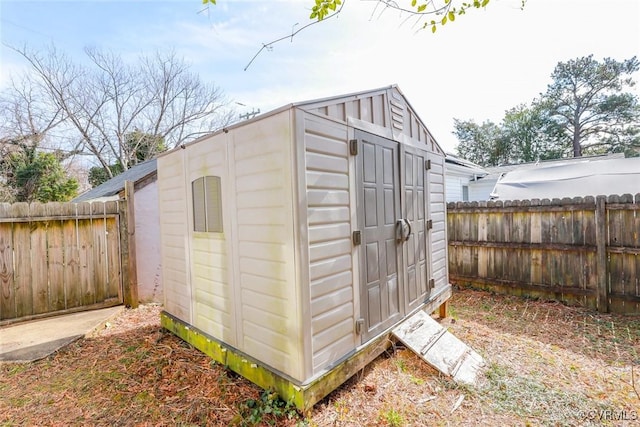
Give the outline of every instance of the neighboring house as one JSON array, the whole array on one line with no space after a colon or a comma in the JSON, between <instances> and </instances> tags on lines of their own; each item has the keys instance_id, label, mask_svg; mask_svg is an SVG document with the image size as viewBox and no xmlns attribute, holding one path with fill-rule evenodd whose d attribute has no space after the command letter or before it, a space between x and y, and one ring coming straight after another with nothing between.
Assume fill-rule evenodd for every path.
<instances>
[{"instance_id":1,"label":"neighboring house","mask_svg":"<svg viewBox=\"0 0 640 427\"><path fill-rule=\"evenodd\" d=\"M485 169L474 163L456 156L447 152L445 160L445 176L446 198L446 202L489 200L484 197L484 193L478 191L478 187L471 186L489 173Z\"/></svg>"},{"instance_id":2,"label":"neighboring house","mask_svg":"<svg viewBox=\"0 0 640 427\"><path fill-rule=\"evenodd\" d=\"M621 155L597 156L567 159L523 165L501 174L497 181L492 194L492 199L509 200L551 199L556 198L608 195L635 194L640 193L640 158L625 158Z\"/></svg>"},{"instance_id":3,"label":"neighboring house","mask_svg":"<svg viewBox=\"0 0 640 427\"><path fill-rule=\"evenodd\" d=\"M377 357L389 344L389 330L421 309L431 313L446 302L451 294L447 268L446 209L444 194L444 153L396 85L374 90L291 104L229 127L158 156L158 175L165 301L162 325L220 362L265 388L274 388L285 401L292 400L297 407L307 409Z\"/></svg>"},{"instance_id":4,"label":"neighboring house","mask_svg":"<svg viewBox=\"0 0 640 427\"><path fill-rule=\"evenodd\" d=\"M133 181L135 193L134 200L135 224L138 295L140 302L163 302L160 249L160 230L158 208L157 163L155 158L134 166L113 178L73 199L75 203L96 201L117 200L123 196L125 181Z\"/></svg>"}]
</instances>

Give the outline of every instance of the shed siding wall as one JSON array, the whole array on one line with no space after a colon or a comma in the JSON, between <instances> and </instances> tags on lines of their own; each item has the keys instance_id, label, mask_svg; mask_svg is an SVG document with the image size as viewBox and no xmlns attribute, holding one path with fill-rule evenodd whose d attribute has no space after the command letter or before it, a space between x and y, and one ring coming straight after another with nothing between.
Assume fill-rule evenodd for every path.
<instances>
[{"instance_id":1,"label":"shed siding wall","mask_svg":"<svg viewBox=\"0 0 640 427\"><path fill-rule=\"evenodd\" d=\"M433 226L431 234L431 259L433 276L435 283L435 290L438 291L445 287L449 286L448 276L447 253L446 226L445 182L445 173L444 156L431 156L431 168L429 177L430 209L431 218L433 222Z\"/></svg>"},{"instance_id":2,"label":"shed siding wall","mask_svg":"<svg viewBox=\"0 0 640 427\"><path fill-rule=\"evenodd\" d=\"M185 223L186 197L184 172L185 172L184 156L182 152L178 152L170 156L163 156L158 159L158 190L160 210L160 224L162 263L162 272L165 310L183 321L191 323L192 319L191 304L191 289L189 285L188 266L189 259L188 248L188 230Z\"/></svg>"},{"instance_id":3,"label":"shed siding wall","mask_svg":"<svg viewBox=\"0 0 640 427\"><path fill-rule=\"evenodd\" d=\"M235 264L234 279L240 288L240 319L241 341L238 346L244 352L301 381L305 379L302 358L302 335L299 314L300 284L296 280L294 225L294 185L292 175L292 147L291 109L265 119L235 129L229 134L232 140L230 148L236 212L231 214L235 223L234 256Z\"/></svg>"},{"instance_id":4,"label":"shed siding wall","mask_svg":"<svg viewBox=\"0 0 640 427\"><path fill-rule=\"evenodd\" d=\"M313 373L317 374L356 347L356 337L354 333L354 288L352 244L350 235L352 214L350 201L349 180L349 153L346 126L333 123L308 115L304 121L305 129L304 139L306 174L309 253L309 276L310 284Z\"/></svg>"},{"instance_id":5,"label":"shed siding wall","mask_svg":"<svg viewBox=\"0 0 640 427\"><path fill-rule=\"evenodd\" d=\"M193 294L193 325L213 336L231 345L236 345L236 326L234 308L233 288L229 276L228 246L231 226L223 208L230 206L227 187L229 185L226 149L226 136L222 134L213 137L210 141L191 146L187 151L187 173L185 187L189 196L188 200L192 202L193 198L191 182L205 176L216 176L221 178L223 215L223 232L194 232L192 203L188 203L185 218L189 226L189 233L191 241L191 271Z\"/></svg>"}]
</instances>

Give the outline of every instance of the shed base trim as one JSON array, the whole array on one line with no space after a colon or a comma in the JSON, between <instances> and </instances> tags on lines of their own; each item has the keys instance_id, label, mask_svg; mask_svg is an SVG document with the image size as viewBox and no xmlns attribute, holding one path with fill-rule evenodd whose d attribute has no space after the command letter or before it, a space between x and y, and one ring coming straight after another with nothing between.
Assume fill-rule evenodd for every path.
<instances>
[{"instance_id":1,"label":"shed base trim","mask_svg":"<svg viewBox=\"0 0 640 427\"><path fill-rule=\"evenodd\" d=\"M262 388L275 391L282 399L295 405L297 409L303 413L309 412L315 404L325 397L370 363L392 345L397 340L388 331L371 340L347 356L336 365L318 377L314 378L308 384L303 384L265 365L259 361L224 343L164 311L160 314L162 327L179 337L216 361ZM446 290L424 304L421 308L429 313L438 309L440 305L445 303L451 295L451 290L448 286Z\"/></svg>"},{"instance_id":2,"label":"shed base trim","mask_svg":"<svg viewBox=\"0 0 640 427\"><path fill-rule=\"evenodd\" d=\"M313 405L330 393L387 349L392 343L389 333L381 336L371 342L322 376L305 385L303 385L281 373L276 372L255 359L232 347L228 346L185 322L164 311L160 314L162 327L176 335L216 361L262 388L273 390L284 400L293 403L299 411L305 413L312 409Z\"/></svg>"}]
</instances>

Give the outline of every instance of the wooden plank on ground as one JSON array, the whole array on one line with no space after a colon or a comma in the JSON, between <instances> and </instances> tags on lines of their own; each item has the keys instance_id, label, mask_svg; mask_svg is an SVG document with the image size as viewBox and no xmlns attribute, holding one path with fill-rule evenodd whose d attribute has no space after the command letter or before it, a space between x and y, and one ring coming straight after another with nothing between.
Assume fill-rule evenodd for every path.
<instances>
[{"instance_id":1,"label":"wooden plank on ground","mask_svg":"<svg viewBox=\"0 0 640 427\"><path fill-rule=\"evenodd\" d=\"M420 310L393 329L392 334L398 338L401 342L413 351L426 362L458 383L472 385L476 384L479 375L485 363L480 355L448 331L424 311Z\"/></svg>"}]
</instances>

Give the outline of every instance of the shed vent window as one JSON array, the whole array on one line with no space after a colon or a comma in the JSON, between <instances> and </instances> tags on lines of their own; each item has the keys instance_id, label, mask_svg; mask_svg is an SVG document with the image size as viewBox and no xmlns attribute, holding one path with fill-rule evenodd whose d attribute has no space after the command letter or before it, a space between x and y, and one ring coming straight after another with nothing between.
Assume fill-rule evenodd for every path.
<instances>
[{"instance_id":1,"label":"shed vent window","mask_svg":"<svg viewBox=\"0 0 640 427\"><path fill-rule=\"evenodd\" d=\"M222 219L221 186L220 177L210 176L206 176L197 179L192 182L193 205L194 223L194 231L199 232L223 232Z\"/></svg>"}]
</instances>

